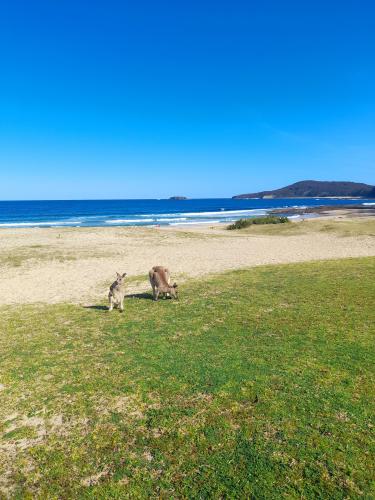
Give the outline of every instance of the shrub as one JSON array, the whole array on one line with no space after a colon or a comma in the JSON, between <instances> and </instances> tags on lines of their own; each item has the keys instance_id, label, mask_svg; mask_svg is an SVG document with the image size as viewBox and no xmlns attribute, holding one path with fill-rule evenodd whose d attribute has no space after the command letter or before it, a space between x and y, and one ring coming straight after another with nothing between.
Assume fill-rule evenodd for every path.
<instances>
[{"instance_id":1,"label":"shrub","mask_svg":"<svg viewBox=\"0 0 375 500\"><path fill-rule=\"evenodd\" d=\"M228 230L232 230L245 228L255 224L275 224L288 223L290 222L288 218L283 216L264 216L264 217L241 219L236 221L232 224L226 227Z\"/></svg>"}]
</instances>

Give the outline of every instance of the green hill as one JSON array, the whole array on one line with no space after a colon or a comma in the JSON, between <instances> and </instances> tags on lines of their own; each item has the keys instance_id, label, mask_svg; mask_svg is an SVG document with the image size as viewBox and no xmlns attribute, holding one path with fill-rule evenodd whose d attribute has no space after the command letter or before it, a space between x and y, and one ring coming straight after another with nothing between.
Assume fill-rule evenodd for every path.
<instances>
[{"instance_id":1,"label":"green hill","mask_svg":"<svg viewBox=\"0 0 375 500\"><path fill-rule=\"evenodd\" d=\"M244 194L233 196L234 199L253 198L297 198L320 197L352 197L375 198L375 186L361 183L349 182L319 181L307 180L295 183L279 189L268 191L263 191L254 193Z\"/></svg>"}]
</instances>

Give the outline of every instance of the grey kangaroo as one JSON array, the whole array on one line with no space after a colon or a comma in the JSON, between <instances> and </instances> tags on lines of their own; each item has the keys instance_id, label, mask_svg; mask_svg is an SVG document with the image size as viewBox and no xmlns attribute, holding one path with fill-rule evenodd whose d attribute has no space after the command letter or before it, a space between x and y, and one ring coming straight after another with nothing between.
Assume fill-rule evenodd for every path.
<instances>
[{"instance_id":1,"label":"grey kangaroo","mask_svg":"<svg viewBox=\"0 0 375 500\"><path fill-rule=\"evenodd\" d=\"M157 301L160 294L166 295L169 294L171 298L178 299L178 293L177 289L178 285L175 283L172 285L170 285L170 274L169 270L165 267L161 266L154 266L149 272L149 277L150 283L152 287L154 300Z\"/></svg>"},{"instance_id":2,"label":"grey kangaroo","mask_svg":"<svg viewBox=\"0 0 375 500\"><path fill-rule=\"evenodd\" d=\"M112 311L114 307L119 307L121 313L122 311L123 313L124 307L125 286L124 279L127 273L119 274L121 273L116 273L117 277L116 281L110 286L110 290L108 295L109 303L109 311Z\"/></svg>"}]
</instances>

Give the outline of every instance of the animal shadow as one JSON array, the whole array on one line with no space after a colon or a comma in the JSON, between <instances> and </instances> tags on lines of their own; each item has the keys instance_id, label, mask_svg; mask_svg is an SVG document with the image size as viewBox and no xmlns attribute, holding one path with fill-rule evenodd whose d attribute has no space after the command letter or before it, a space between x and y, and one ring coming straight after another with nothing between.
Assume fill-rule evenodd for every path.
<instances>
[{"instance_id":1,"label":"animal shadow","mask_svg":"<svg viewBox=\"0 0 375 500\"><path fill-rule=\"evenodd\" d=\"M132 294L129 294L124 297L127 299L136 299L153 300L153 296L152 293L136 293ZM101 311L107 311L109 310L108 306L104 305L86 305L82 307L86 308L84 309L89 309Z\"/></svg>"},{"instance_id":2,"label":"animal shadow","mask_svg":"<svg viewBox=\"0 0 375 500\"><path fill-rule=\"evenodd\" d=\"M100 310L104 310L108 311L108 306L100 305L86 305L88 306L83 306L83 308L88 309Z\"/></svg>"},{"instance_id":3,"label":"animal shadow","mask_svg":"<svg viewBox=\"0 0 375 500\"><path fill-rule=\"evenodd\" d=\"M136 293L132 294L129 294L124 297L127 299L135 299L133 298L140 299L153 300L153 296L152 293Z\"/></svg>"}]
</instances>

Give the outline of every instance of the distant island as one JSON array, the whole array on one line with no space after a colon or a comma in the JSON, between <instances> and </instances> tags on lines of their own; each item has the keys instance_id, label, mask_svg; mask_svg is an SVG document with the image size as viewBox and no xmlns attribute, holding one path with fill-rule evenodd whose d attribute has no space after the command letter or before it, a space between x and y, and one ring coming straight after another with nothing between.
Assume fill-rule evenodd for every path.
<instances>
[{"instance_id":1,"label":"distant island","mask_svg":"<svg viewBox=\"0 0 375 500\"><path fill-rule=\"evenodd\" d=\"M187 200L188 198L184 196L173 196L168 199L172 200Z\"/></svg>"},{"instance_id":2,"label":"distant island","mask_svg":"<svg viewBox=\"0 0 375 500\"><path fill-rule=\"evenodd\" d=\"M236 199L261 198L313 198L317 197L322 198L334 197L347 198L375 198L375 186L362 183L348 182L324 181L304 180L279 189L254 193L236 195L231 198Z\"/></svg>"}]
</instances>

